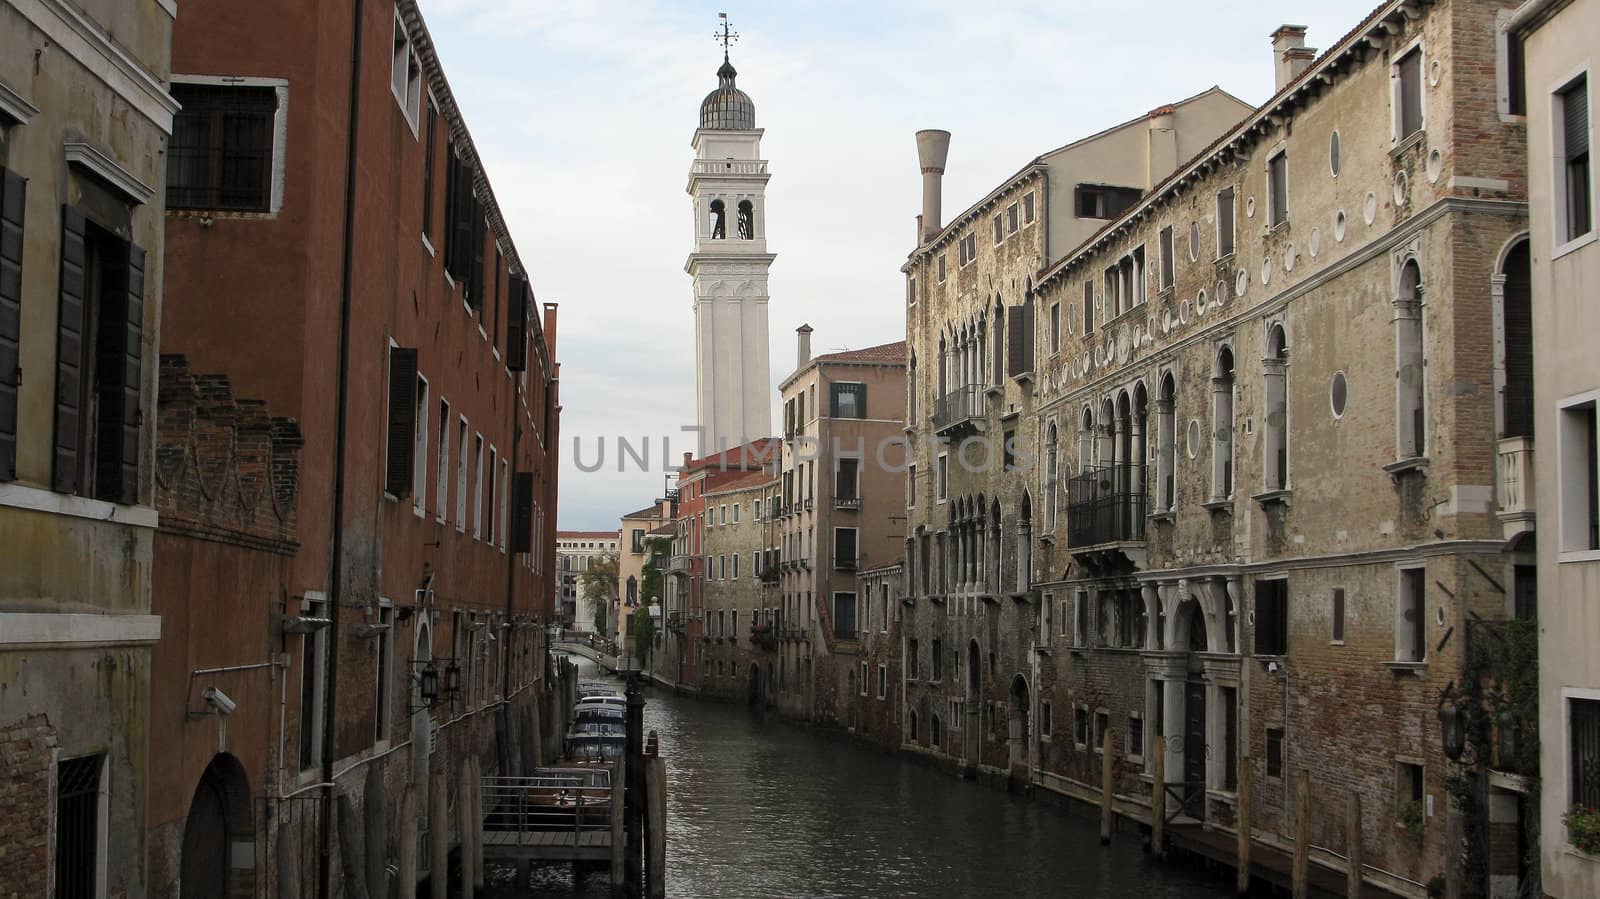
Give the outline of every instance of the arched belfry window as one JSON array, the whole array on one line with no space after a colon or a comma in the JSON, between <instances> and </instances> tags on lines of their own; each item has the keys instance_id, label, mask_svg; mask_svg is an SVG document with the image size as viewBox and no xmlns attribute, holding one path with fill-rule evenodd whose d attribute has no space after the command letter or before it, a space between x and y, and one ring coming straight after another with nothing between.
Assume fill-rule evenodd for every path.
<instances>
[{"instance_id":1,"label":"arched belfry window","mask_svg":"<svg viewBox=\"0 0 1600 899\"><path fill-rule=\"evenodd\" d=\"M1397 459L1419 458L1425 455L1424 362L1422 323L1422 293L1420 270L1415 260L1411 259L1402 266L1395 301L1396 353L1396 399Z\"/></svg>"},{"instance_id":2,"label":"arched belfry window","mask_svg":"<svg viewBox=\"0 0 1600 899\"><path fill-rule=\"evenodd\" d=\"M1233 353L1229 347L1223 346L1218 352L1212 380L1213 401L1212 442L1212 499L1222 499L1232 495L1233 489L1234 457L1234 415L1235 369Z\"/></svg>"},{"instance_id":3,"label":"arched belfry window","mask_svg":"<svg viewBox=\"0 0 1600 899\"><path fill-rule=\"evenodd\" d=\"M711 239L725 239L725 205L721 199L713 199L710 204Z\"/></svg>"},{"instance_id":4,"label":"arched belfry window","mask_svg":"<svg viewBox=\"0 0 1600 899\"><path fill-rule=\"evenodd\" d=\"M741 200L738 206L737 229L737 237L742 240L750 240L754 238L753 212L753 206L750 200Z\"/></svg>"},{"instance_id":5,"label":"arched belfry window","mask_svg":"<svg viewBox=\"0 0 1600 899\"><path fill-rule=\"evenodd\" d=\"M1263 362L1266 391L1266 413L1263 431L1266 467L1266 490L1288 490L1287 399L1287 375L1288 347L1283 324L1275 324L1269 332L1267 354Z\"/></svg>"},{"instance_id":6,"label":"arched belfry window","mask_svg":"<svg viewBox=\"0 0 1600 899\"><path fill-rule=\"evenodd\" d=\"M1530 261L1528 240L1523 239L1507 254L1503 267L1502 328L1505 346L1502 404L1501 437L1532 437L1534 432L1533 411L1533 362Z\"/></svg>"}]
</instances>

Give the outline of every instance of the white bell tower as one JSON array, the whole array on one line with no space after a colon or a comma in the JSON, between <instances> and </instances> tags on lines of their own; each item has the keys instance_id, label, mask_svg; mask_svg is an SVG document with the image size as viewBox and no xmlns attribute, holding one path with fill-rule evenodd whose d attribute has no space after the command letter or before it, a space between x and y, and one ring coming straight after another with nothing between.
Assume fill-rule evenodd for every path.
<instances>
[{"instance_id":1,"label":"white bell tower","mask_svg":"<svg viewBox=\"0 0 1600 899\"><path fill-rule=\"evenodd\" d=\"M686 187L694 208L695 244L685 266L694 288L698 456L708 455L772 434L772 416L768 334L768 273L775 256L766 250L764 190L770 174L760 151L761 130L755 127L754 102L735 86L736 71L728 60L725 43L725 60L718 72L719 86L702 101L699 125L691 142L696 154ZM723 39L730 42L733 35L724 28Z\"/></svg>"}]
</instances>

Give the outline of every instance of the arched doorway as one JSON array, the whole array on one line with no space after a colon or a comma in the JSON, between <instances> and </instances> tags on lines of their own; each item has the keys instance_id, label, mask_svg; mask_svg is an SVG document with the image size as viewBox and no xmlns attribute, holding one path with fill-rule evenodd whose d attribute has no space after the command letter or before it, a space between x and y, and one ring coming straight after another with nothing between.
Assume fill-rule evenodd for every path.
<instances>
[{"instance_id":1,"label":"arched doorway","mask_svg":"<svg viewBox=\"0 0 1600 899\"><path fill-rule=\"evenodd\" d=\"M1181 779L1183 786L1184 810L1189 816L1204 819L1206 769L1209 750L1207 736L1207 686L1201 654L1208 651L1208 642L1205 613L1199 602L1192 596L1183 601L1175 612L1175 648L1186 653L1186 677L1182 684L1182 709L1180 722L1182 738Z\"/></svg>"},{"instance_id":2,"label":"arched doorway","mask_svg":"<svg viewBox=\"0 0 1600 899\"><path fill-rule=\"evenodd\" d=\"M255 892L255 837L248 777L236 757L223 753L215 756L202 775L193 796L185 824L181 863L181 894L185 896L253 896Z\"/></svg>"},{"instance_id":3,"label":"arched doorway","mask_svg":"<svg viewBox=\"0 0 1600 899\"><path fill-rule=\"evenodd\" d=\"M1010 710L1009 733L1010 767L1025 766L1028 760L1030 694L1027 681L1021 674L1016 674L1010 688Z\"/></svg>"}]
</instances>

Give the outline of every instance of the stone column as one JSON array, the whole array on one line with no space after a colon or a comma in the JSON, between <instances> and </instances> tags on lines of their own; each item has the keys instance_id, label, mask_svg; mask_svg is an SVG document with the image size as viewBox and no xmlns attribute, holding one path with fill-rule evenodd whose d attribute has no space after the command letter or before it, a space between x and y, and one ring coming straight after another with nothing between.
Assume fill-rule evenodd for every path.
<instances>
[{"instance_id":1,"label":"stone column","mask_svg":"<svg viewBox=\"0 0 1600 899\"><path fill-rule=\"evenodd\" d=\"M1184 682L1181 678L1161 681L1164 691L1164 709L1163 732L1167 744L1166 761L1166 783L1182 783L1185 765L1184 726Z\"/></svg>"},{"instance_id":2,"label":"stone column","mask_svg":"<svg viewBox=\"0 0 1600 899\"><path fill-rule=\"evenodd\" d=\"M1160 644L1157 628L1160 620L1160 610L1161 602L1158 589L1155 585L1145 584L1140 586L1140 593L1144 606L1146 615L1144 643L1146 649L1156 649Z\"/></svg>"}]
</instances>

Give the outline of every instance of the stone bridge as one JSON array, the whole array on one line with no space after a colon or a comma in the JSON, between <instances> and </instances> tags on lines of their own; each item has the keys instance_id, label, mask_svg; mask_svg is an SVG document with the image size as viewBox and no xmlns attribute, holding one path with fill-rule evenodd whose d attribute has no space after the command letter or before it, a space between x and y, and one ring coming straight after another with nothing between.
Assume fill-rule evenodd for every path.
<instances>
[{"instance_id":1,"label":"stone bridge","mask_svg":"<svg viewBox=\"0 0 1600 899\"><path fill-rule=\"evenodd\" d=\"M618 667L617 657L605 653L583 642L575 641L557 641L550 644L550 650L554 652L563 652L584 657L595 662L608 671L615 673Z\"/></svg>"}]
</instances>

